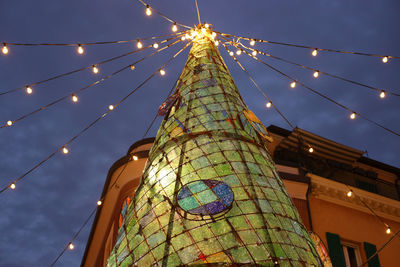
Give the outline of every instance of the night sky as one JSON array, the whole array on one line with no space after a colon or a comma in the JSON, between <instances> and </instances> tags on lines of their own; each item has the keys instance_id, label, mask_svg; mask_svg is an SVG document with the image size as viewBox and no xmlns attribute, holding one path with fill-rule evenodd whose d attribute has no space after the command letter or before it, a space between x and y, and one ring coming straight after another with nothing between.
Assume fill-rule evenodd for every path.
<instances>
[{"instance_id":1,"label":"night sky","mask_svg":"<svg viewBox=\"0 0 400 267\"><path fill-rule=\"evenodd\" d=\"M0 195L0 266L49 266L69 241L95 206L103 187L108 170L115 161L125 155L130 145L140 139L183 68L188 53L188 49L167 67L165 77L158 75L125 102L69 146L70 152L67 156L60 153L22 180L14 191L8 190ZM213 24L218 31L268 40L396 56L400 56L400 36L398 31L400 4L398 0L312 0L258 1L198 0L202 20ZM71 43L137 39L171 33L171 24L154 14L150 17L145 16L143 5L136 0L98 1L78 0L62 1L0 0L0 41L28 43L50 42ZM0 187L5 186L51 153L108 109L108 105L119 101L181 48L180 44L137 65L135 71L127 70L83 92L77 105L68 99L7 128L0 129ZM379 128L360 118L350 121L348 112L298 86L294 89L289 88L289 81L242 54L239 59L282 112L298 127L348 146L367 151L370 158L399 167L400 138ZM135 43L85 47L85 55L78 55L74 47L34 47L10 46L8 56L0 55L0 92L15 88L134 50ZM275 55L328 72L380 88L386 88L399 93L398 78L400 67L400 60L393 59L384 65L379 58L322 52L316 57L311 57L311 50L258 43L257 48ZM400 97L390 96L382 100L375 91L324 76L314 79L311 72L264 57L259 57L306 84L395 131L400 131ZM87 85L108 74L133 62L149 53L151 49L101 66L99 75L95 75L89 70L33 87L34 93L28 97L23 91L1 96L0 125ZM245 101L266 126L271 124L290 129L274 110L265 108L266 101L220 45L220 50ZM179 22L192 26L197 22L194 1L180 0L153 0L148 4ZM56 266L79 266L90 229L91 221L75 242L76 249L65 253ZM160 117L148 135L154 137L160 123Z\"/></svg>"}]
</instances>

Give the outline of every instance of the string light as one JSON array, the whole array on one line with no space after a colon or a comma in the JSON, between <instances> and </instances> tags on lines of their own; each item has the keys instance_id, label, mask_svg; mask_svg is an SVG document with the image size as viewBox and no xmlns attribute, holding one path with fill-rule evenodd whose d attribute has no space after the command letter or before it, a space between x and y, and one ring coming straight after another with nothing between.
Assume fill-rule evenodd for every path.
<instances>
[{"instance_id":1,"label":"string light","mask_svg":"<svg viewBox=\"0 0 400 267\"><path fill-rule=\"evenodd\" d=\"M312 55L313 57L314 55L314 57L318 55L318 49L317 48L313 50Z\"/></svg>"},{"instance_id":2,"label":"string light","mask_svg":"<svg viewBox=\"0 0 400 267\"><path fill-rule=\"evenodd\" d=\"M172 27L172 31L174 32L177 32L178 28L176 23L175 21Z\"/></svg>"},{"instance_id":3,"label":"string light","mask_svg":"<svg viewBox=\"0 0 400 267\"><path fill-rule=\"evenodd\" d=\"M68 247L70 250L74 250L75 247L73 243L71 243L73 242L69 243Z\"/></svg>"},{"instance_id":4,"label":"string light","mask_svg":"<svg viewBox=\"0 0 400 267\"><path fill-rule=\"evenodd\" d=\"M251 40L250 43L251 46L254 46L255 44L255 40Z\"/></svg>"},{"instance_id":5,"label":"string light","mask_svg":"<svg viewBox=\"0 0 400 267\"><path fill-rule=\"evenodd\" d=\"M102 205L102 201L100 200L98 200L97 203L98 206Z\"/></svg>"},{"instance_id":6,"label":"string light","mask_svg":"<svg viewBox=\"0 0 400 267\"><path fill-rule=\"evenodd\" d=\"M72 94L71 98L73 102L76 102L74 103L78 102L78 97L74 94Z\"/></svg>"},{"instance_id":7,"label":"string light","mask_svg":"<svg viewBox=\"0 0 400 267\"><path fill-rule=\"evenodd\" d=\"M207 23L204 25L207 30L209 28L209 24Z\"/></svg>"},{"instance_id":8,"label":"string light","mask_svg":"<svg viewBox=\"0 0 400 267\"><path fill-rule=\"evenodd\" d=\"M347 197L351 197L353 193L354 192L350 189L347 193L347 195L346 193Z\"/></svg>"},{"instance_id":9,"label":"string light","mask_svg":"<svg viewBox=\"0 0 400 267\"><path fill-rule=\"evenodd\" d=\"M10 184L9 188L10 186L10 189L14 190L16 188L16 184L15 183L11 183L13 184Z\"/></svg>"},{"instance_id":10,"label":"string light","mask_svg":"<svg viewBox=\"0 0 400 267\"><path fill-rule=\"evenodd\" d=\"M272 104L270 101L266 103L266 107L269 108L273 105Z\"/></svg>"},{"instance_id":11,"label":"string light","mask_svg":"<svg viewBox=\"0 0 400 267\"><path fill-rule=\"evenodd\" d=\"M201 30L203 34L206 33L206 28L202 28Z\"/></svg>"},{"instance_id":12,"label":"string light","mask_svg":"<svg viewBox=\"0 0 400 267\"><path fill-rule=\"evenodd\" d=\"M388 56L386 56L382 58L382 62L385 63L387 63L389 59Z\"/></svg>"},{"instance_id":13,"label":"string light","mask_svg":"<svg viewBox=\"0 0 400 267\"><path fill-rule=\"evenodd\" d=\"M113 105L109 105L109 107L108 107L110 111L114 109L114 106Z\"/></svg>"},{"instance_id":14,"label":"string light","mask_svg":"<svg viewBox=\"0 0 400 267\"><path fill-rule=\"evenodd\" d=\"M295 88L296 87L296 83L294 80L290 85L291 88Z\"/></svg>"},{"instance_id":15,"label":"string light","mask_svg":"<svg viewBox=\"0 0 400 267\"><path fill-rule=\"evenodd\" d=\"M185 37L186 39L190 39L190 35L187 33L186 32Z\"/></svg>"},{"instance_id":16,"label":"string light","mask_svg":"<svg viewBox=\"0 0 400 267\"><path fill-rule=\"evenodd\" d=\"M218 35L214 32L213 31L211 35L212 37L213 38L214 38Z\"/></svg>"},{"instance_id":17,"label":"string light","mask_svg":"<svg viewBox=\"0 0 400 267\"><path fill-rule=\"evenodd\" d=\"M319 71L315 71L313 74L314 77L317 78L318 78L319 74Z\"/></svg>"},{"instance_id":18,"label":"string light","mask_svg":"<svg viewBox=\"0 0 400 267\"><path fill-rule=\"evenodd\" d=\"M181 38L181 41L185 41L186 39L185 35L184 37L183 35Z\"/></svg>"},{"instance_id":19,"label":"string light","mask_svg":"<svg viewBox=\"0 0 400 267\"><path fill-rule=\"evenodd\" d=\"M6 43L3 44L2 53L6 55L6 53L7 55L9 51L7 47Z\"/></svg>"},{"instance_id":20,"label":"string light","mask_svg":"<svg viewBox=\"0 0 400 267\"><path fill-rule=\"evenodd\" d=\"M78 46L77 50L78 54L83 54L84 53L84 49L79 43Z\"/></svg>"},{"instance_id":21,"label":"string light","mask_svg":"<svg viewBox=\"0 0 400 267\"><path fill-rule=\"evenodd\" d=\"M308 151L311 153L315 152L314 151L314 150L311 146Z\"/></svg>"},{"instance_id":22,"label":"string light","mask_svg":"<svg viewBox=\"0 0 400 267\"><path fill-rule=\"evenodd\" d=\"M26 90L25 90L27 94L32 94L33 90L30 86L26 86Z\"/></svg>"},{"instance_id":23,"label":"string light","mask_svg":"<svg viewBox=\"0 0 400 267\"><path fill-rule=\"evenodd\" d=\"M386 95L385 91L382 90L379 96L381 97L379 98L383 98L382 99L386 97Z\"/></svg>"},{"instance_id":24,"label":"string light","mask_svg":"<svg viewBox=\"0 0 400 267\"><path fill-rule=\"evenodd\" d=\"M239 48L236 52L237 55L240 55L242 52Z\"/></svg>"},{"instance_id":25,"label":"string light","mask_svg":"<svg viewBox=\"0 0 400 267\"><path fill-rule=\"evenodd\" d=\"M99 72L99 70L97 66L95 65L92 66L92 71L94 74L98 74Z\"/></svg>"},{"instance_id":26,"label":"string light","mask_svg":"<svg viewBox=\"0 0 400 267\"><path fill-rule=\"evenodd\" d=\"M146 14L147 16L151 16L152 12L150 6L148 5L146 5Z\"/></svg>"},{"instance_id":27,"label":"string light","mask_svg":"<svg viewBox=\"0 0 400 267\"><path fill-rule=\"evenodd\" d=\"M137 48L141 49L143 46L143 45L140 40L137 40Z\"/></svg>"},{"instance_id":28,"label":"string light","mask_svg":"<svg viewBox=\"0 0 400 267\"><path fill-rule=\"evenodd\" d=\"M132 158L135 162L136 161L139 159L138 156L134 155L133 154Z\"/></svg>"},{"instance_id":29,"label":"string light","mask_svg":"<svg viewBox=\"0 0 400 267\"><path fill-rule=\"evenodd\" d=\"M219 41L217 40L214 42L216 46L219 46Z\"/></svg>"},{"instance_id":30,"label":"string light","mask_svg":"<svg viewBox=\"0 0 400 267\"><path fill-rule=\"evenodd\" d=\"M234 56L234 54L231 50L229 53L230 56Z\"/></svg>"},{"instance_id":31,"label":"string light","mask_svg":"<svg viewBox=\"0 0 400 267\"><path fill-rule=\"evenodd\" d=\"M255 50L253 50L252 53L253 56L256 56L257 55L257 51Z\"/></svg>"},{"instance_id":32,"label":"string light","mask_svg":"<svg viewBox=\"0 0 400 267\"><path fill-rule=\"evenodd\" d=\"M160 73L163 77L166 73L165 70L161 69L160 72Z\"/></svg>"},{"instance_id":33,"label":"string light","mask_svg":"<svg viewBox=\"0 0 400 267\"><path fill-rule=\"evenodd\" d=\"M8 120L7 123L8 126L10 126L14 123L10 120Z\"/></svg>"},{"instance_id":34,"label":"string light","mask_svg":"<svg viewBox=\"0 0 400 267\"><path fill-rule=\"evenodd\" d=\"M350 119L355 119L356 118L356 114L354 111L352 114L351 112Z\"/></svg>"},{"instance_id":35,"label":"string light","mask_svg":"<svg viewBox=\"0 0 400 267\"><path fill-rule=\"evenodd\" d=\"M68 154L69 152L68 148L65 147L65 145L62 149L62 151L64 154Z\"/></svg>"},{"instance_id":36,"label":"string light","mask_svg":"<svg viewBox=\"0 0 400 267\"><path fill-rule=\"evenodd\" d=\"M388 226L386 230L386 234L390 234L391 232L391 228Z\"/></svg>"},{"instance_id":37,"label":"string light","mask_svg":"<svg viewBox=\"0 0 400 267\"><path fill-rule=\"evenodd\" d=\"M154 43L153 46L153 48L157 49L159 47L158 43Z\"/></svg>"},{"instance_id":38,"label":"string light","mask_svg":"<svg viewBox=\"0 0 400 267\"><path fill-rule=\"evenodd\" d=\"M131 70L135 70L135 65L131 65L130 68Z\"/></svg>"}]
</instances>

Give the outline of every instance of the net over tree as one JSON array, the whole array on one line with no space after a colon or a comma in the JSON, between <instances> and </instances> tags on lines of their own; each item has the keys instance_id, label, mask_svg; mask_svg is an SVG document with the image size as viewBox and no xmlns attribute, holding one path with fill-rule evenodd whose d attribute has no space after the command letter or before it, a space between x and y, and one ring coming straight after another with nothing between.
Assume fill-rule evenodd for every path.
<instances>
[{"instance_id":1,"label":"net over tree","mask_svg":"<svg viewBox=\"0 0 400 267\"><path fill-rule=\"evenodd\" d=\"M159 114L165 117L158 132L139 186L132 200L124 211L116 243L108 260L108 266L173 266L197 264L201 265L216 264L223 266L246 264L253 266L321 266L316 250L277 172L273 161L265 145L270 139L265 128L244 103L232 78L209 33L199 32L193 43L188 59L176 85L175 93L159 108Z\"/></svg>"}]
</instances>

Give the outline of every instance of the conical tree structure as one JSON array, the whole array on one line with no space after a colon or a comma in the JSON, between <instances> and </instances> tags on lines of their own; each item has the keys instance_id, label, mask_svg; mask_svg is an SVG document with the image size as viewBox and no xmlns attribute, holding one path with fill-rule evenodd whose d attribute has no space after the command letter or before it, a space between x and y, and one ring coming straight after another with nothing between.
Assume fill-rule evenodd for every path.
<instances>
[{"instance_id":1,"label":"conical tree structure","mask_svg":"<svg viewBox=\"0 0 400 267\"><path fill-rule=\"evenodd\" d=\"M165 115L153 146L140 184L127 210L114 248L108 260L108 266L178 266L196 264L203 265L234 266L244 264L248 266L321 266L316 250L276 170L274 163L265 146L268 138L265 128L244 103L232 78L209 33L199 31L179 79L173 96L168 99L160 109L160 113Z\"/></svg>"}]
</instances>

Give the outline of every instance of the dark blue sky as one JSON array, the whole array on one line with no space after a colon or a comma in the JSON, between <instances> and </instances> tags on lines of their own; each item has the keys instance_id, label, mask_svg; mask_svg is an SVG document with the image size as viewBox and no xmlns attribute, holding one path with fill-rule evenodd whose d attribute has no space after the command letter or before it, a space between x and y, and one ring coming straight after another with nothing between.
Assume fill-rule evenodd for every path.
<instances>
[{"instance_id":1,"label":"dark blue sky","mask_svg":"<svg viewBox=\"0 0 400 267\"><path fill-rule=\"evenodd\" d=\"M131 144L141 138L154 115L183 68L188 51L166 68L167 74L163 79L158 75L126 102L69 146L71 152L67 156L59 154L24 179L15 190L0 195L0 266L48 266L68 242L96 204L99 197L109 168L119 158L124 155ZM393 55L400 55L400 36L398 32L400 4L395 0L346 0L227 1L199 0L202 20L213 24L218 31L275 41L288 42L320 47ZM149 18L144 15L144 8L137 0L97 1L80 0L60 1L0 0L0 42L85 42L133 39L170 33L171 24L154 15ZM5 129L0 129L0 185L4 186L47 156L106 110L108 105L118 101L168 59L179 47L175 47L138 65L135 71L126 71L99 85L89 89L81 95L79 104L73 104L69 99ZM351 122L348 113L300 87L290 90L288 81L260 64L242 55L239 59L280 109L298 127L360 150L367 150L371 158L399 167L400 138L389 133L359 118ZM72 47L11 47L8 56L0 55L0 91L12 89L114 56L131 51L134 44L119 44L86 48L85 56L78 56ZM311 57L309 50L258 43L257 47L272 54L380 88L388 88L399 93L398 78L400 60L390 60L388 64L382 64L379 58L321 52L317 58ZM269 62L308 85L394 130L400 131L400 97L390 96L381 101L376 92L324 76L313 80L311 72L265 58ZM28 96L22 91L0 97L0 124L46 104L59 97L85 86L99 78L87 70L74 75L34 87L34 95ZM272 124L288 128L275 111L264 109L265 101L242 72L220 47L220 50L246 102L266 126ZM194 25L197 20L193 1L181 0L152 0L150 4L170 17L188 25ZM76 241L76 250L66 252L57 266L79 266L90 228L91 222ZM108 74L138 59L144 52L101 66L100 75ZM154 136L160 122L159 118L149 136Z\"/></svg>"}]
</instances>

